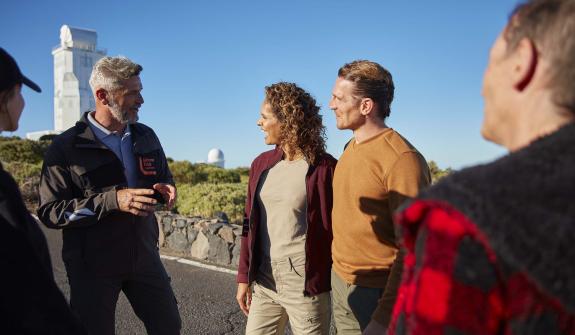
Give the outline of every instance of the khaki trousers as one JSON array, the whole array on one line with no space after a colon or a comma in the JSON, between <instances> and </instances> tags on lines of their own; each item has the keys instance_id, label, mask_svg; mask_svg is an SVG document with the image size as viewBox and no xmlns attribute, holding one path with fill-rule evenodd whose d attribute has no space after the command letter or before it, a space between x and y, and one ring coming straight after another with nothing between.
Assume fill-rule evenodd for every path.
<instances>
[{"instance_id":1,"label":"khaki trousers","mask_svg":"<svg viewBox=\"0 0 575 335\"><path fill-rule=\"evenodd\" d=\"M294 257L289 257L281 261L268 263L269 269L265 272L269 273L268 279L258 280L253 286L252 299L246 327L246 335L265 335L284 334L288 319L294 335L306 334L323 335L328 335L330 327L330 295L328 291L316 296L304 296L305 272L305 255Z\"/></svg>"},{"instance_id":2,"label":"khaki trousers","mask_svg":"<svg viewBox=\"0 0 575 335\"><path fill-rule=\"evenodd\" d=\"M338 335L361 335L362 331L366 328L371 319L372 314L377 307L379 299L383 293L384 288L371 288L359 286L347 283L342 279L332 270L331 275L332 297L334 320Z\"/></svg>"}]
</instances>

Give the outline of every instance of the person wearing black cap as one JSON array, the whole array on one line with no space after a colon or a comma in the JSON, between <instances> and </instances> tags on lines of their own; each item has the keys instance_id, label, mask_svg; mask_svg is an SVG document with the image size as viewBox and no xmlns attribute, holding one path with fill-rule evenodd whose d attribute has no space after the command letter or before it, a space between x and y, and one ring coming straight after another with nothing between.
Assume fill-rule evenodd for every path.
<instances>
[{"instance_id":1,"label":"person wearing black cap","mask_svg":"<svg viewBox=\"0 0 575 335\"><path fill-rule=\"evenodd\" d=\"M0 278L0 333L15 334L86 334L84 327L70 309L66 300L54 281L51 262L45 238L38 225L26 209L15 181L3 168L0 162L0 268L3 274ZM41 88L22 74L16 62L4 49L0 48L0 131L13 131L17 129L19 119L24 107L24 100L21 94L22 83L39 93Z\"/></svg>"},{"instance_id":2,"label":"person wearing black cap","mask_svg":"<svg viewBox=\"0 0 575 335\"><path fill-rule=\"evenodd\" d=\"M20 92L22 84L24 84L37 92L41 92L40 87L22 74L19 69L15 61L4 49L0 48L0 71L1 75L0 80L0 131L15 131L18 127L18 120L22 112L24 105L24 101Z\"/></svg>"}]
</instances>

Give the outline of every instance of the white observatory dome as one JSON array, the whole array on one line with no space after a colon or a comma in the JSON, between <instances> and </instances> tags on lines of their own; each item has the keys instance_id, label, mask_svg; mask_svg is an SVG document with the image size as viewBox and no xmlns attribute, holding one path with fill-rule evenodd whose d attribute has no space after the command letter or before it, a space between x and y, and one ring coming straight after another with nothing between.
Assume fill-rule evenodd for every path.
<instances>
[{"instance_id":1,"label":"white observatory dome","mask_svg":"<svg viewBox=\"0 0 575 335\"><path fill-rule=\"evenodd\" d=\"M224 164L225 160L224 158L224 154L220 149L214 148L209 151L208 155L207 164L211 164L224 168Z\"/></svg>"}]
</instances>

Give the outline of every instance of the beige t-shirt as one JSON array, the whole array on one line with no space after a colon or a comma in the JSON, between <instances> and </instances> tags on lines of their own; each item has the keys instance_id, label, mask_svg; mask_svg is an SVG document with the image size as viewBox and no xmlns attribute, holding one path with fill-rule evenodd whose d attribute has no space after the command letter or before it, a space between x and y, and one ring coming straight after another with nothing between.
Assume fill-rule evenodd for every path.
<instances>
[{"instance_id":1,"label":"beige t-shirt","mask_svg":"<svg viewBox=\"0 0 575 335\"><path fill-rule=\"evenodd\" d=\"M256 196L260 210L261 217L258 234L260 250L263 259L274 261L280 260L290 256L305 253L305 244L307 228L306 212L307 208L306 176L308 169L308 164L304 159L292 161L282 160L262 175Z\"/></svg>"}]
</instances>

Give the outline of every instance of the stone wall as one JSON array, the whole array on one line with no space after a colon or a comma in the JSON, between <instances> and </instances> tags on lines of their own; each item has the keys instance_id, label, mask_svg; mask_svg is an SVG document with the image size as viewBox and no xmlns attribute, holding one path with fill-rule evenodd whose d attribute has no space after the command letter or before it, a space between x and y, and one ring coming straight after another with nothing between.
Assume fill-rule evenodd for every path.
<instances>
[{"instance_id":1,"label":"stone wall","mask_svg":"<svg viewBox=\"0 0 575 335\"><path fill-rule=\"evenodd\" d=\"M235 224L230 224L225 213L221 212L217 214L215 218L188 217L168 212L156 212L155 214L158 222L160 234L159 241L161 252L165 254L174 255L198 260L211 263L218 265L237 269L240 251L242 226Z\"/></svg>"}]
</instances>

